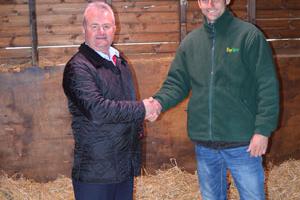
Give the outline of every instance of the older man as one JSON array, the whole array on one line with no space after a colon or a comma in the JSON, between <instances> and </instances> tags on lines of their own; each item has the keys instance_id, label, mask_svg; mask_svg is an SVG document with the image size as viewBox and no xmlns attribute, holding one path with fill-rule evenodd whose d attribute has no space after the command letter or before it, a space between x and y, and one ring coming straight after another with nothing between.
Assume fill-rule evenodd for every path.
<instances>
[{"instance_id":1,"label":"older man","mask_svg":"<svg viewBox=\"0 0 300 200\"><path fill-rule=\"evenodd\" d=\"M190 33L182 42L178 49L167 78L159 92L155 96L155 103L162 106L162 110L164 111L175 105L188 96L191 90L191 96L187 110L188 118L188 132L190 139L194 142L198 167L198 173L202 200L222 200L227 198L226 171L230 170L242 200L265 200L264 185L264 173L262 163L262 156L266 151L268 143L268 138L277 126L279 107L278 82L270 48L263 35L256 27L233 16L227 7L231 0L198 0L198 4L204 16L204 24Z\"/></svg>"},{"instance_id":2,"label":"older man","mask_svg":"<svg viewBox=\"0 0 300 200\"><path fill-rule=\"evenodd\" d=\"M64 91L68 99L68 104L69 110L72 115L72 126L75 142L72 176L74 192L76 200L131 200L133 197L133 177L139 174L141 161L140 140L143 134L142 123L145 117L150 116L152 111L148 109L149 101L136 101L134 87L130 70L126 62L117 49L113 48L111 45L113 41L116 28L114 14L111 8L108 4L101 2L94 2L88 4L84 12L83 31L85 38L85 43L81 44L79 50L70 60L66 65L63 76L63 85Z\"/></svg>"}]
</instances>

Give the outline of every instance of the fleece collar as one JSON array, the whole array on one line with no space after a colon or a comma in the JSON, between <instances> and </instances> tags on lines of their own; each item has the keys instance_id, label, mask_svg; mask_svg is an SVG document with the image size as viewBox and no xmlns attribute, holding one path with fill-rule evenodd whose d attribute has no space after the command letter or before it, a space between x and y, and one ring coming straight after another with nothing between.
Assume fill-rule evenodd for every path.
<instances>
[{"instance_id":1,"label":"fleece collar","mask_svg":"<svg viewBox=\"0 0 300 200\"><path fill-rule=\"evenodd\" d=\"M226 32L227 28L228 30L229 25L233 19L234 18L231 12L227 9L226 9L222 15L213 23L208 23L207 19L205 16L204 19L205 19L204 24L205 29L209 34L210 35L218 33Z\"/></svg>"}]
</instances>

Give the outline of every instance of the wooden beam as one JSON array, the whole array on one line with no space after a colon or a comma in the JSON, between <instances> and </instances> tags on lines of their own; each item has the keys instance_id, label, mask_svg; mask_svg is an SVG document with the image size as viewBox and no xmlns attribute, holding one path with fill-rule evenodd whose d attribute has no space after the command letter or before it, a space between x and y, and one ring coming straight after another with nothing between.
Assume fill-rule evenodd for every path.
<instances>
[{"instance_id":1,"label":"wooden beam","mask_svg":"<svg viewBox=\"0 0 300 200\"><path fill-rule=\"evenodd\" d=\"M188 4L187 0L180 0L180 40L181 42L186 35L187 33L187 23L185 22L187 22L186 18L187 20L186 14L187 16L187 2Z\"/></svg>"},{"instance_id":2,"label":"wooden beam","mask_svg":"<svg viewBox=\"0 0 300 200\"><path fill-rule=\"evenodd\" d=\"M32 66L37 66L38 64L38 42L37 29L36 12L36 4L35 0L29 0L29 13L30 25L31 37L32 43L31 41L32 47L32 52L31 50L32 60Z\"/></svg>"},{"instance_id":3,"label":"wooden beam","mask_svg":"<svg viewBox=\"0 0 300 200\"><path fill-rule=\"evenodd\" d=\"M256 0L248 0L247 4L248 20L250 23L255 24L256 24Z\"/></svg>"}]
</instances>

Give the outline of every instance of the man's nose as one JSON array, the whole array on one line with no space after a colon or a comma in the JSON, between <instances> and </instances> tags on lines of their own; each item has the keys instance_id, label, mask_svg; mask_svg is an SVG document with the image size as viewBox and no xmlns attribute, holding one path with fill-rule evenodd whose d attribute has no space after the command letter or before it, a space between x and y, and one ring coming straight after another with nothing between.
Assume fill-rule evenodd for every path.
<instances>
[{"instance_id":1,"label":"man's nose","mask_svg":"<svg viewBox=\"0 0 300 200\"><path fill-rule=\"evenodd\" d=\"M103 34L105 33L104 27L100 26L99 26L97 30L98 33Z\"/></svg>"},{"instance_id":2,"label":"man's nose","mask_svg":"<svg viewBox=\"0 0 300 200\"><path fill-rule=\"evenodd\" d=\"M214 7L214 0L209 0L208 3L209 8L210 7Z\"/></svg>"}]
</instances>

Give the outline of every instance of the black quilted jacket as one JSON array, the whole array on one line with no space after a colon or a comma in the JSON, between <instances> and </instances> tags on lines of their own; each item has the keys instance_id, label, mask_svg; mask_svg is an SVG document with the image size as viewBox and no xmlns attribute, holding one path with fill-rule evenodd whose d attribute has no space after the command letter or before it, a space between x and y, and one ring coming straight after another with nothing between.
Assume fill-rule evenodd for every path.
<instances>
[{"instance_id":1,"label":"black quilted jacket","mask_svg":"<svg viewBox=\"0 0 300 200\"><path fill-rule=\"evenodd\" d=\"M77 52L66 65L63 76L63 88L68 100L68 104L69 110L72 116L72 128L75 140L74 159L72 174L72 179L83 182L106 183L116 183L124 181L135 175L140 175L141 157L140 138L143 133L142 124L145 114L145 109L141 101L136 101L134 88L130 70L125 60L121 57L117 59L117 66L99 56L96 52L86 45L82 44Z\"/></svg>"}]
</instances>

